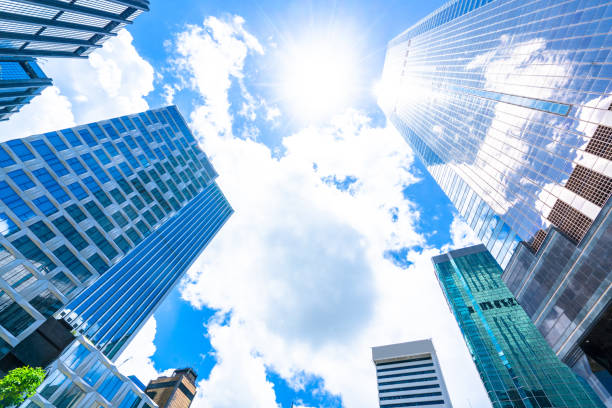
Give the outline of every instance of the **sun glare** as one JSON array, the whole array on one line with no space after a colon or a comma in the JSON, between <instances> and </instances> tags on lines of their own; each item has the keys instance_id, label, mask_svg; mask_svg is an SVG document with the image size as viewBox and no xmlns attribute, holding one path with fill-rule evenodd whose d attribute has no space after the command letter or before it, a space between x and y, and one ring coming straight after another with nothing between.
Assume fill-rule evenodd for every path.
<instances>
[{"instance_id":1,"label":"sun glare","mask_svg":"<svg viewBox=\"0 0 612 408\"><path fill-rule=\"evenodd\" d=\"M309 40L294 44L284 54L281 66L279 88L280 98L290 109L292 114L296 119L306 121L314 121L324 119L340 111L348 106L357 89L357 80L358 60L354 57L351 47L337 38L315 39L310 38Z\"/></svg>"}]
</instances>

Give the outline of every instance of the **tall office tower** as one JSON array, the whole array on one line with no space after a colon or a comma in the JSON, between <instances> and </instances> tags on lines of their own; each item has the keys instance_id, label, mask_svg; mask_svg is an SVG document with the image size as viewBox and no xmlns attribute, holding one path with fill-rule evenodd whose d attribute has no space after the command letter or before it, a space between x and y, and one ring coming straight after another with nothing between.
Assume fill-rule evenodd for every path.
<instances>
[{"instance_id":1,"label":"tall office tower","mask_svg":"<svg viewBox=\"0 0 612 408\"><path fill-rule=\"evenodd\" d=\"M11 114L16 112L24 105L28 104L35 96L40 94L45 87L49 86L52 82L42 71L33 58L25 57L17 59L13 57L9 58L0 56L0 121L6 121Z\"/></svg>"},{"instance_id":2,"label":"tall office tower","mask_svg":"<svg viewBox=\"0 0 612 408\"><path fill-rule=\"evenodd\" d=\"M452 408L451 402L444 381L433 343L430 339L374 347L372 349L372 355L377 374L379 401L381 408L392 407L426 406Z\"/></svg>"},{"instance_id":3,"label":"tall office tower","mask_svg":"<svg viewBox=\"0 0 612 408\"><path fill-rule=\"evenodd\" d=\"M62 353L64 344L56 345L51 340L63 327L52 317L63 318L77 329L77 334L84 334L111 359L115 359L233 212L214 180L217 176L175 106L159 109L7 142L0 144L0 199L4 204L0 217L0 369L5 371L20 364L45 365ZM37 357L33 350L50 350ZM35 356L43 363L34 364ZM40 326L49 318L48 326Z\"/></svg>"},{"instance_id":4,"label":"tall office tower","mask_svg":"<svg viewBox=\"0 0 612 408\"><path fill-rule=\"evenodd\" d=\"M397 127L463 217L503 268L505 281L560 358L593 383L595 375L612 388L612 348L605 333L611 333L612 297L612 276L610 200L612 189L612 94L612 7L605 0L551 2L547 0L452 0L389 42L379 101L391 122Z\"/></svg>"},{"instance_id":5,"label":"tall office tower","mask_svg":"<svg viewBox=\"0 0 612 408\"><path fill-rule=\"evenodd\" d=\"M603 406L593 391L570 370L555 354L501 279L502 271L498 264L483 244L442 254L433 258L436 275L453 314L458 323L491 401L494 407L583 407L599 407Z\"/></svg>"},{"instance_id":6,"label":"tall office tower","mask_svg":"<svg viewBox=\"0 0 612 408\"><path fill-rule=\"evenodd\" d=\"M34 96L51 83L36 64L30 61L32 57L61 57L84 58L94 50L101 47L103 42L130 23L142 13L149 10L149 0L99 0L93 1L81 0L69 1L47 0L1 0L0 5L0 108L0 120L4 120L11 114L16 112ZM5 79L3 72L6 68L10 76ZM22 84L14 83L15 80L21 80ZM4 93L9 93L5 98Z\"/></svg>"},{"instance_id":7,"label":"tall office tower","mask_svg":"<svg viewBox=\"0 0 612 408\"><path fill-rule=\"evenodd\" d=\"M196 387L195 382L198 375L190 368L175 370L171 377L160 377L150 382L146 389L146 394L161 408L189 408L192 402L196 392Z\"/></svg>"}]
</instances>

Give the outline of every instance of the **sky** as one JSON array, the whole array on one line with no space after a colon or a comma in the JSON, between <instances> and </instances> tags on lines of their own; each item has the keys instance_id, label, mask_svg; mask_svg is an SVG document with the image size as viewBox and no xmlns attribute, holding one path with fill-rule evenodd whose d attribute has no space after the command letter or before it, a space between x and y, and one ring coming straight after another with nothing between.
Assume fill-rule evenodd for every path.
<instances>
[{"instance_id":1,"label":"sky","mask_svg":"<svg viewBox=\"0 0 612 408\"><path fill-rule=\"evenodd\" d=\"M370 347L432 337L454 407L487 407L491 405L434 275L431 256L476 242L466 225L458 219L451 204L377 106L375 90L381 74L387 42L444 3L440 0L352 1L260 1L152 0L150 10L85 60L42 60L41 65L55 83L9 121L0 124L0 139L7 140L176 103L219 174L218 183L236 212L116 362L123 373L137 375L143 382L188 365L198 372L198 393L192 407L330 407L363 408L377 405L376 379Z\"/></svg>"}]
</instances>

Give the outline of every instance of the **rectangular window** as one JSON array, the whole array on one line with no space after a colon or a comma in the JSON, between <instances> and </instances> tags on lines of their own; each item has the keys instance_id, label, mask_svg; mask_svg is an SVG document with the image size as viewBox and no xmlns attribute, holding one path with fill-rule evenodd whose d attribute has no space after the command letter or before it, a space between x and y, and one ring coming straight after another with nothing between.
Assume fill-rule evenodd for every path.
<instances>
[{"instance_id":1,"label":"rectangular window","mask_svg":"<svg viewBox=\"0 0 612 408\"><path fill-rule=\"evenodd\" d=\"M61 131L61 132L69 143L72 145L70 146L76 147L82 145L81 141L72 129L65 129Z\"/></svg>"},{"instance_id":2,"label":"rectangular window","mask_svg":"<svg viewBox=\"0 0 612 408\"><path fill-rule=\"evenodd\" d=\"M121 193L119 189L115 188L110 191L110 192L115 201L120 204L126 201L126 200L125 196Z\"/></svg>"},{"instance_id":3,"label":"rectangular window","mask_svg":"<svg viewBox=\"0 0 612 408\"><path fill-rule=\"evenodd\" d=\"M10 332L13 336L17 336L23 332L28 327L35 322L35 319L20 306L10 297L4 291L0 290L0 325Z\"/></svg>"},{"instance_id":4,"label":"rectangular window","mask_svg":"<svg viewBox=\"0 0 612 408\"><path fill-rule=\"evenodd\" d=\"M86 209L102 227L106 232L111 231L114 227L110 220L106 216L94 201L90 201L84 205Z\"/></svg>"},{"instance_id":5,"label":"rectangular window","mask_svg":"<svg viewBox=\"0 0 612 408\"><path fill-rule=\"evenodd\" d=\"M121 227L123 227L127 225L128 223L127 219L118 211L111 215L116 223Z\"/></svg>"},{"instance_id":6,"label":"rectangular window","mask_svg":"<svg viewBox=\"0 0 612 408\"><path fill-rule=\"evenodd\" d=\"M30 150L21 139L13 139L15 140L10 140L6 143L11 149L23 162L36 158Z\"/></svg>"},{"instance_id":7,"label":"rectangular window","mask_svg":"<svg viewBox=\"0 0 612 408\"><path fill-rule=\"evenodd\" d=\"M87 171L81 162L76 158L70 158L66 160L68 164L77 175L79 175L83 174Z\"/></svg>"},{"instance_id":8,"label":"rectangular window","mask_svg":"<svg viewBox=\"0 0 612 408\"><path fill-rule=\"evenodd\" d=\"M140 196L143 197L146 202L149 203L153 202L153 199L149 192L146 189L142 183L137 179L135 178L131 180L132 183L135 187Z\"/></svg>"},{"instance_id":9,"label":"rectangular window","mask_svg":"<svg viewBox=\"0 0 612 408\"><path fill-rule=\"evenodd\" d=\"M29 228L39 239L43 243L55 237L55 235L49 227L42 221L39 221L29 226Z\"/></svg>"},{"instance_id":10,"label":"rectangular window","mask_svg":"<svg viewBox=\"0 0 612 408\"><path fill-rule=\"evenodd\" d=\"M34 176L41 182L49 192L60 204L70 200L70 198L64 190L48 171L44 167L33 171Z\"/></svg>"},{"instance_id":11,"label":"rectangular window","mask_svg":"<svg viewBox=\"0 0 612 408\"><path fill-rule=\"evenodd\" d=\"M38 280L33 275L23 264L21 264L3 273L2 277L12 288L18 292L20 292L29 287Z\"/></svg>"},{"instance_id":12,"label":"rectangular window","mask_svg":"<svg viewBox=\"0 0 612 408\"><path fill-rule=\"evenodd\" d=\"M11 157L4 149L1 145L0 148L0 167L7 167L16 163L14 161Z\"/></svg>"},{"instance_id":13,"label":"rectangular window","mask_svg":"<svg viewBox=\"0 0 612 408\"><path fill-rule=\"evenodd\" d=\"M86 233L99 249L101 249L104 254L110 259L114 258L118 253L106 239L96 227L92 227L85 231Z\"/></svg>"},{"instance_id":14,"label":"rectangular window","mask_svg":"<svg viewBox=\"0 0 612 408\"><path fill-rule=\"evenodd\" d=\"M100 127L97 123L93 123L88 126L98 140L99 141L107 138L106 137L106 136Z\"/></svg>"},{"instance_id":15,"label":"rectangular window","mask_svg":"<svg viewBox=\"0 0 612 408\"><path fill-rule=\"evenodd\" d=\"M0 199L20 220L24 222L35 216L35 213L31 209L19 196L6 182L0 180Z\"/></svg>"},{"instance_id":16,"label":"rectangular window","mask_svg":"<svg viewBox=\"0 0 612 408\"><path fill-rule=\"evenodd\" d=\"M12 253L7 250L4 246L0 244L0 267L5 265L15 260L16 259L12 254Z\"/></svg>"},{"instance_id":17,"label":"rectangular window","mask_svg":"<svg viewBox=\"0 0 612 408\"><path fill-rule=\"evenodd\" d=\"M102 189L98 183L91 177L87 177L83 179L83 180L87 187L104 207L108 207L112 203L110 199Z\"/></svg>"},{"instance_id":18,"label":"rectangular window","mask_svg":"<svg viewBox=\"0 0 612 408\"><path fill-rule=\"evenodd\" d=\"M79 129L78 132L82 139L86 142L88 146L92 147L97 145L98 143L88 129Z\"/></svg>"},{"instance_id":19,"label":"rectangular window","mask_svg":"<svg viewBox=\"0 0 612 408\"><path fill-rule=\"evenodd\" d=\"M150 226L154 226L155 225L157 221L151 212L147 210L143 214L145 219Z\"/></svg>"},{"instance_id":20,"label":"rectangular window","mask_svg":"<svg viewBox=\"0 0 612 408\"><path fill-rule=\"evenodd\" d=\"M61 216L52 221L54 225L66 238L78 251L82 250L89 245L83 237L69 221L63 216Z\"/></svg>"},{"instance_id":21,"label":"rectangular window","mask_svg":"<svg viewBox=\"0 0 612 408\"><path fill-rule=\"evenodd\" d=\"M120 133L122 133L126 131L126 129L123 124L118 118L113 118L115 119L111 119L111 121L115 127L119 130Z\"/></svg>"},{"instance_id":22,"label":"rectangular window","mask_svg":"<svg viewBox=\"0 0 612 408\"><path fill-rule=\"evenodd\" d=\"M5 236L3 237L8 237L16 232L20 230L11 218L4 212L0 212L0 235Z\"/></svg>"},{"instance_id":23,"label":"rectangular window","mask_svg":"<svg viewBox=\"0 0 612 408\"><path fill-rule=\"evenodd\" d=\"M59 151L67 150L68 148L61 138L57 133L58 132L50 132L45 134L45 136L47 139L59 153Z\"/></svg>"},{"instance_id":24,"label":"rectangular window","mask_svg":"<svg viewBox=\"0 0 612 408\"><path fill-rule=\"evenodd\" d=\"M150 230L142 220L136 223L136 226L141 233L142 235L146 237L150 232Z\"/></svg>"},{"instance_id":25,"label":"rectangular window","mask_svg":"<svg viewBox=\"0 0 612 408\"><path fill-rule=\"evenodd\" d=\"M41 272L49 272L55 268L56 266L34 242L26 235L25 235L11 242L23 255L27 259Z\"/></svg>"},{"instance_id":26,"label":"rectangular window","mask_svg":"<svg viewBox=\"0 0 612 408\"><path fill-rule=\"evenodd\" d=\"M162 219L166 216L158 204L155 205L152 208L152 209L156 217L161 220Z\"/></svg>"},{"instance_id":27,"label":"rectangular window","mask_svg":"<svg viewBox=\"0 0 612 408\"><path fill-rule=\"evenodd\" d=\"M109 142L105 142L103 145L104 147L110 156L114 157L119 155L119 153L113 144Z\"/></svg>"},{"instance_id":28,"label":"rectangular window","mask_svg":"<svg viewBox=\"0 0 612 408\"><path fill-rule=\"evenodd\" d=\"M105 271L109 269L109 266L102 258L98 253L94 253L92 256L87 259L90 264L94 267L99 274L103 274Z\"/></svg>"},{"instance_id":29,"label":"rectangular window","mask_svg":"<svg viewBox=\"0 0 612 408\"><path fill-rule=\"evenodd\" d=\"M20 170L15 170L8 173L13 181L22 191L26 191L31 188L35 187L35 183L31 179L23 170L19 169Z\"/></svg>"},{"instance_id":30,"label":"rectangular window","mask_svg":"<svg viewBox=\"0 0 612 408\"><path fill-rule=\"evenodd\" d=\"M83 378L89 385L94 386L99 380L103 374L107 371L109 371L104 364L100 361L96 361L92 367L88 371Z\"/></svg>"},{"instance_id":31,"label":"rectangular window","mask_svg":"<svg viewBox=\"0 0 612 408\"><path fill-rule=\"evenodd\" d=\"M69 173L67 169L53 152L43 140L35 140L30 143L38 153L52 169L56 174L60 177Z\"/></svg>"},{"instance_id":32,"label":"rectangular window","mask_svg":"<svg viewBox=\"0 0 612 408\"><path fill-rule=\"evenodd\" d=\"M129 130L135 130L135 126L134 125L131 121L129 117L125 116L124 115L121 119L125 125Z\"/></svg>"},{"instance_id":33,"label":"rectangular window","mask_svg":"<svg viewBox=\"0 0 612 408\"><path fill-rule=\"evenodd\" d=\"M46 384L40 392L40 395L47 399L49 399L55 392L67 379L65 375L58 370L52 372L51 376L46 379Z\"/></svg>"},{"instance_id":34,"label":"rectangular window","mask_svg":"<svg viewBox=\"0 0 612 408\"><path fill-rule=\"evenodd\" d=\"M132 167L136 168L140 166L138 162L131 152L123 142L119 142L118 144L117 142L117 146L123 155L128 161Z\"/></svg>"},{"instance_id":35,"label":"rectangular window","mask_svg":"<svg viewBox=\"0 0 612 408\"><path fill-rule=\"evenodd\" d=\"M98 149L94 151L94 153L100 162L105 165L110 163L110 159L106 153L102 149Z\"/></svg>"},{"instance_id":36,"label":"rectangular window","mask_svg":"<svg viewBox=\"0 0 612 408\"><path fill-rule=\"evenodd\" d=\"M113 139L118 139L120 136L110 124L105 124L103 125L105 132Z\"/></svg>"},{"instance_id":37,"label":"rectangular window","mask_svg":"<svg viewBox=\"0 0 612 408\"><path fill-rule=\"evenodd\" d=\"M127 164L128 163L123 162L119 164L119 166L122 172L128 177L134 174L134 173Z\"/></svg>"},{"instance_id":38,"label":"rectangular window","mask_svg":"<svg viewBox=\"0 0 612 408\"><path fill-rule=\"evenodd\" d=\"M103 183L110 181L110 179L104 170L100 166L90 153L86 153L80 156L85 162L96 177Z\"/></svg>"},{"instance_id":39,"label":"rectangular window","mask_svg":"<svg viewBox=\"0 0 612 408\"><path fill-rule=\"evenodd\" d=\"M72 204L65 209L68 213L77 223L82 221L86 219L87 218L83 211L75 204Z\"/></svg>"},{"instance_id":40,"label":"rectangular window","mask_svg":"<svg viewBox=\"0 0 612 408\"><path fill-rule=\"evenodd\" d=\"M88 196L88 195L78 182L77 182L67 185L70 190L78 200L81 200Z\"/></svg>"},{"instance_id":41,"label":"rectangular window","mask_svg":"<svg viewBox=\"0 0 612 408\"><path fill-rule=\"evenodd\" d=\"M69 296L76 288L75 283L66 276L62 271L53 276L50 280L56 288L66 296Z\"/></svg>"},{"instance_id":42,"label":"rectangular window","mask_svg":"<svg viewBox=\"0 0 612 408\"><path fill-rule=\"evenodd\" d=\"M126 213L131 220L136 220L134 219L138 218L138 214L136 210L130 205L128 204L123 208Z\"/></svg>"},{"instance_id":43,"label":"rectangular window","mask_svg":"<svg viewBox=\"0 0 612 408\"><path fill-rule=\"evenodd\" d=\"M132 199L132 201L135 207L139 210L143 209L145 206L143 202L139 196L134 196Z\"/></svg>"},{"instance_id":44,"label":"rectangular window","mask_svg":"<svg viewBox=\"0 0 612 408\"><path fill-rule=\"evenodd\" d=\"M127 240L127 239L120 235L114 240L115 244L119 247L124 254L127 254L131 248L131 246Z\"/></svg>"},{"instance_id":45,"label":"rectangular window","mask_svg":"<svg viewBox=\"0 0 612 408\"><path fill-rule=\"evenodd\" d=\"M129 228L126 232L131 241L136 245L142 241L142 239L140 236L133 227L131 228Z\"/></svg>"},{"instance_id":46,"label":"rectangular window","mask_svg":"<svg viewBox=\"0 0 612 408\"><path fill-rule=\"evenodd\" d=\"M119 378L114 375L111 375L105 379L97 391L108 401L112 401L115 395L123 383Z\"/></svg>"},{"instance_id":47,"label":"rectangular window","mask_svg":"<svg viewBox=\"0 0 612 408\"><path fill-rule=\"evenodd\" d=\"M44 215L48 216L53 214L58 211L54 204L45 196L41 196L33 200L33 202L36 206Z\"/></svg>"},{"instance_id":48,"label":"rectangular window","mask_svg":"<svg viewBox=\"0 0 612 408\"><path fill-rule=\"evenodd\" d=\"M51 317L56 311L60 309L63 305L61 301L47 289L42 292L30 300L30 304L40 313L47 318Z\"/></svg>"},{"instance_id":49,"label":"rectangular window","mask_svg":"<svg viewBox=\"0 0 612 408\"><path fill-rule=\"evenodd\" d=\"M63 245L57 249L53 252L56 257L66 266L66 268L82 282L84 282L93 275L77 258L65 245Z\"/></svg>"}]
</instances>

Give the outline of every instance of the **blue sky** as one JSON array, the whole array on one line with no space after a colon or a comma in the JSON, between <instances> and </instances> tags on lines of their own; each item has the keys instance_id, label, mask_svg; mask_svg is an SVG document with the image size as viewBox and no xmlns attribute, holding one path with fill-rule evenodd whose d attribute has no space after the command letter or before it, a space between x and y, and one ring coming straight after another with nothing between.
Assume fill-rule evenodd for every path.
<instances>
[{"instance_id":1,"label":"blue sky","mask_svg":"<svg viewBox=\"0 0 612 408\"><path fill-rule=\"evenodd\" d=\"M376 386L369 346L433 337L455 407L487 407L489 402L433 274L430 258L443 250L473 242L466 226L453 216L452 206L395 130L387 126L384 115L377 106L373 90L382 71L386 42L444 3L440 1L245 1L151 0L151 10L85 61L55 60L41 61L55 84L0 129L7 139L144 110L169 103L177 104L221 176L218 181L236 212L193 267L179 288L172 292L118 361L123 372L139 376L143 382L177 367L193 366L199 374L199 392L193 407L290 407L293 400L297 407L371 407L376 405ZM298 79L322 68L322 80L305 86Z\"/></svg>"}]
</instances>

